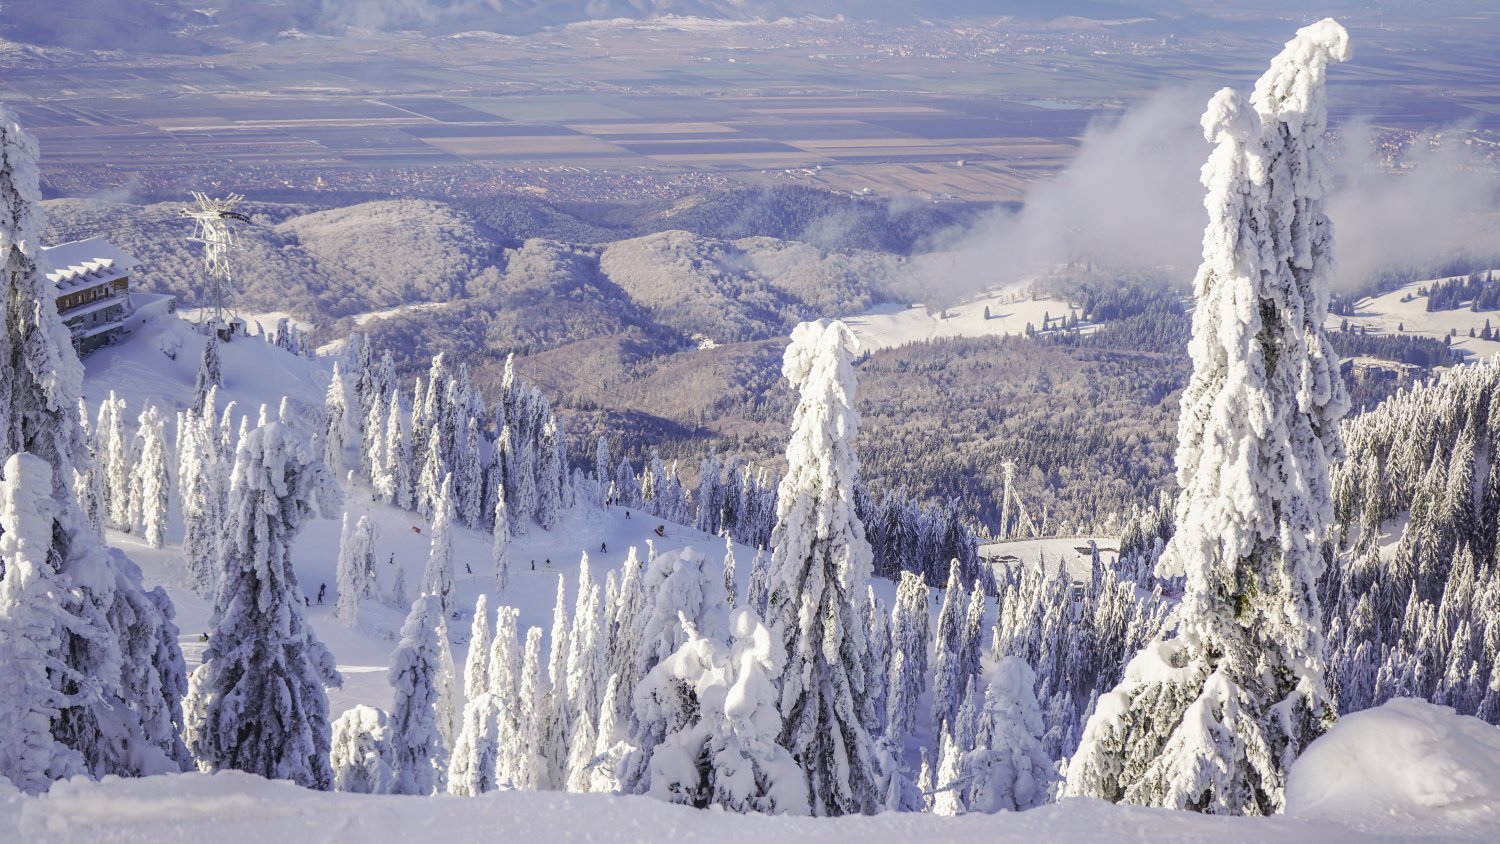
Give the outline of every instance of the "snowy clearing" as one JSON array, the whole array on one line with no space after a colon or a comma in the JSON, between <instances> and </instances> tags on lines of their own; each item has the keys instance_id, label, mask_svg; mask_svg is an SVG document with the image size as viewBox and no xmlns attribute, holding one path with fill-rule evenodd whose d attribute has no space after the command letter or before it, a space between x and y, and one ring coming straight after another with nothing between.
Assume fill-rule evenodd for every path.
<instances>
[{"instance_id":1,"label":"snowy clearing","mask_svg":"<svg viewBox=\"0 0 1500 844\"><path fill-rule=\"evenodd\" d=\"M1461 277L1416 281L1379 296L1360 300L1354 315L1345 317L1330 313L1324 323L1329 330L1337 330L1346 318L1351 328L1364 328L1374 333L1387 334L1403 334L1441 339L1455 332L1451 345L1472 360L1487 359L1500 353L1500 340L1484 340L1468 336L1471 329L1477 333L1488 323L1500 329L1500 313L1482 311L1477 312L1464 308L1430 312L1426 310L1428 298L1418 295L1419 289L1430 286L1439 281L1451 281ZM1408 301L1401 301L1408 296L1413 297Z\"/></svg>"},{"instance_id":2,"label":"snowy clearing","mask_svg":"<svg viewBox=\"0 0 1500 844\"><path fill-rule=\"evenodd\" d=\"M1049 297L1034 298L1024 290L1030 282L1021 282L1014 285L990 291L975 299L947 308L947 318L929 312L923 304L908 306L892 304L878 306L858 315L845 318L845 322L858 337L865 352L945 338L1023 335L1029 323L1039 332L1046 317L1055 319L1069 315L1070 310L1067 302ZM989 318L984 317L986 308L991 312Z\"/></svg>"}]
</instances>

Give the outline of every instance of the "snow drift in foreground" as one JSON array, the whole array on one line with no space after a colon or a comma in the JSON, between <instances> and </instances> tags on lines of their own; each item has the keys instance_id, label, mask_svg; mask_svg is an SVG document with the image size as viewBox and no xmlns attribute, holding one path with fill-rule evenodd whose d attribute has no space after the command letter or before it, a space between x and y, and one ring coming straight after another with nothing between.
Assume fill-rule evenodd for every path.
<instances>
[{"instance_id":1,"label":"snow drift in foreground","mask_svg":"<svg viewBox=\"0 0 1500 844\"><path fill-rule=\"evenodd\" d=\"M1404 819L1422 822L1423 827L1435 830L1445 825L1486 824L1494 840L1500 840L1500 729L1477 718L1455 714L1455 710L1408 698L1397 698L1379 707L1347 715L1299 758L1289 775L1287 813L1302 818L1325 818L1356 827L1385 828Z\"/></svg>"},{"instance_id":2,"label":"snow drift in foreground","mask_svg":"<svg viewBox=\"0 0 1500 844\"><path fill-rule=\"evenodd\" d=\"M1500 729L1442 707L1405 699L1347 717L1309 749L1293 769L1288 789L1289 815L1266 818L1224 818L1071 799L1022 813L947 817L910 813L831 819L771 817L696 810L639 797L549 792L496 792L473 798L423 798L320 793L240 773L194 774L97 782L78 779L57 783L46 796L29 799L0 781L0 841L238 842L295 841L477 841L502 836L515 841L665 842L710 840L722 844L815 838L827 842L903 841L992 842L1163 840L1233 844L1237 842L1500 841Z\"/></svg>"}]
</instances>

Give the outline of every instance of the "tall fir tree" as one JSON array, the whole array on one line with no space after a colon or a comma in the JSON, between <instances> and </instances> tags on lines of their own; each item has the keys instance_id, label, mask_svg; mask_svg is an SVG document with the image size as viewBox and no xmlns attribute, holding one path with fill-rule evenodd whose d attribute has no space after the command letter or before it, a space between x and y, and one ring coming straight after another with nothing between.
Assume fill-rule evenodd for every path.
<instances>
[{"instance_id":1,"label":"tall fir tree","mask_svg":"<svg viewBox=\"0 0 1500 844\"><path fill-rule=\"evenodd\" d=\"M453 592L455 569L453 554L453 535L455 512L452 497L452 480L450 475L443 479L434 503L430 531L430 549L421 587L423 593L438 597L445 618L450 611Z\"/></svg>"},{"instance_id":2,"label":"tall fir tree","mask_svg":"<svg viewBox=\"0 0 1500 844\"><path fill-rule=\"evenodd\" d=\"M859 344L843 322L799 324L785 355L783 374L800 393L787 452L788 471L781 483L769 576L770 592L767 614L776 646L785 650L788 658L778 683L784 725L780 740L807 775L810 807L814 815L839 815L875 812L880 794L875 747L861 719L868 684L864 669L866 643L859 615L871 569L872 554L853 504L859 464L852 448L860 420L854 406L856 382L851 362Z\"/></svg>"},{"instance_id":3,"label":"tall fir tree","mask_svg":"<svg viewBox=\"0 0 1500 844\"><path fill-rule=\"evenodd\" d=\"M1338 359L1324 332L1333 230L1323 209L1329 180L1324 149L1326 64L1349 57L1349 36L1337 22L1327 19L1300 30L1259 81L1248 105L1230 88L1215 94L1202 121L1206 137L1216 145L1202 173L1209 218L1195 291L1192 377L1182 399L1177 466L1182 493L1177 505L1176 530L1157 569L1160 574L1187 577L1175 638L1152 643L1132 660L1122 683L1101 699L1069 771L1068 793L1222 814L1272 814L1283 808L1286 770L1302 749L1321 733L1334 714L1324 675L1322 614L1315 584L1323 569L1322 541L1332 515L1329 463L1339 455L1338 424L1348 407Z\"/></svg>"},{"instance_id":4,"label":"tall fir tree","mask_svg":"<svg viewBox=\"0 0 1500 844\"><path fill-rule=\"evenodd\" d=\"M495 579L497 595L504 595L509 581L510 557L509 553L510 529L508 511L506 507L503 489L495 496L492 543L492 566Z\"/></svg>"},{"instance_id":5,"label":"tall fir tree","mask_svg":"<svg viewBox=\"0 0 1500 844\"><path fill-rule=\"evenodd\" d=\"M27 452L48 468L34 473L41 497L33 498L36 515L24 531L38 542L25 552L31 563L43 569L25 590L43 582L72 584L54 593L52 637L43 632L31 645L41 644L54 696L30 716L29 727L50 734L49 759L40 769L48 779L74 774L131 776L180 769L187 760L179 735L184 672L171 603L163 590L145 590L139 569L121 553L104 548L73 495L74 476L87 452L76 413L82 393L82 369L56 308L56 290L45 276L38 247L43 226L36 143L7 108L0 107L0 317L0 459ZM33 668L0 664L0 673L10 679ZM10 617L10 606L0 604L0 617ZM22 654L0 651L7 662Z\"/></svg>"},{"instance_id":6,"label":"tall fir tree","mask_svg":"<svg viewBox=\"0 0 1500 844\"><path fill-rule=\"evenodd\" d=\"M389 393L387 421L385 425L386 439L382 454L387 463L387 468L382 473L383 478L388 479L389 497L385 502L404 510L414 509L414 487L411 444L403 418L398 391L394 387Z\"/></svg>"},{"instance_id":7,"label":"tall fir tree","mask_svg":"<svg viewBox=\"0 0 1500 844\"><path fill-rule=\"evenodd\" d=\"M328 389L325 396L323 440L323 460L337 476L344 472L344 454L347 437L347 390L337 361L335 361Z\"/></svg>"},{"instance_id":8,"label":"tall fir tree","mask_svg":"<svg viewBox=\"0 0 1500 844\"><path fill-rule=\"evenodd\" d=\"M442 607L437 595L422 594L414 601L401 631L402 638L394 654L388 675L395 694L389 727L392 767L392 793L423 796L439 793L446 788L447 750L439 725L440 713L439 686L443 669L441 647Z\"/></svg>"},{"instance_id":9,"label":"tall fir tree","mask_svg":"<svg viewBox=\"0 0 1500 844\"><path fill-rule=\"evenodd\" d=\"M209 640L200 667L193 672L188 711L197 715L189 726L188 744L205 770L240 770L321 790L332 789L327 686L342 685L332 654L321 644L303 613L304 597L291 562L291 547L305 520L317 513L330 518L341 502L338 487L324 463L312 457L308 444L284 424L275 421L252 431L240 445L232 481L228 525Z\"/></svg>"},{"instance_id":10,"label":"tall fir tree","mask_svg":"<svg viewBox=\"0 0 1500 844\"><path fill-rule=\"evenodd\" d=\"M206 338L203 351L195 380L192 402L190 408L193 413L201 413L210 390L223 386L222 369L219 352L219 341L216 333L210 332Z\"/></svg>"},{"instance_id":11,"label":"tall fir tree","mask_svg":"<svg viewBox=\"0 0 1500 844\"><path fill-rule=\"evenodd\" d=\"M161 548L165 546L171 484L169 471L164 419L155 405L148 405L138 418L142 445L139 464L135 467L140 476L142 511L142 536L147 545L153 548Z\"/></svg>"}]
</instances>

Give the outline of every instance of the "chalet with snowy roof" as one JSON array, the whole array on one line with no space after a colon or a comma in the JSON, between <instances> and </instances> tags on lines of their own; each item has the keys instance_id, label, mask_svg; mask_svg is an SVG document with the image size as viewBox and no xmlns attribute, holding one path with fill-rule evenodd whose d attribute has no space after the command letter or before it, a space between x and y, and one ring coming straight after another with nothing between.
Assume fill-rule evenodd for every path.
<instances>
[{"instance_id":1,"label":"chalet with snowy roof","mask_svg":"<svg viewBox=\"0 0 1500 844\"><path fill-rule=\"evenodd\" d=\"M74 347L81 356L113 341L122 328L125 317L130 313L129 273L141 263L100 236L43 248L49 278L56 286L58 312L71 333Z\"/></svg>"}]
</instances>

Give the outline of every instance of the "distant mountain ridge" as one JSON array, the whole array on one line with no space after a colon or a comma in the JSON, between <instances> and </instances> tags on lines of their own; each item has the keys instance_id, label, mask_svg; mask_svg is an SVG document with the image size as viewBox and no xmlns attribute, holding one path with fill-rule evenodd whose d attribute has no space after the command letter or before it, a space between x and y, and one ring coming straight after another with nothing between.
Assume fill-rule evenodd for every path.
<instances>
[{"instance_id":1,"label":"distant mountain ridge","mask_svg":"<svg viewBox=\"0 0 1500 844\"><path fill-rule=\"evenodd\" d=\"M249 4L220 0L52 0L8 5L0 21L0 38L40 46L156 53L194 54L214 51L217 39L270 40L293 31L339 36L354 31L401 32L416 31L437 35L477 30L508 34L526 34L574 23L623 19L642 21L672 16L734 22L766 21L787 18L840 18L888 21L1010 16L1043 21L1066 17L1105 20L1152 18L1158 13L1124 0L929 0L918 5L902 0L533 0L297 0ZM1173 8L1172 16L1189 13L1181 1L1151 4Z\"/></svg>"}]
</instances>

